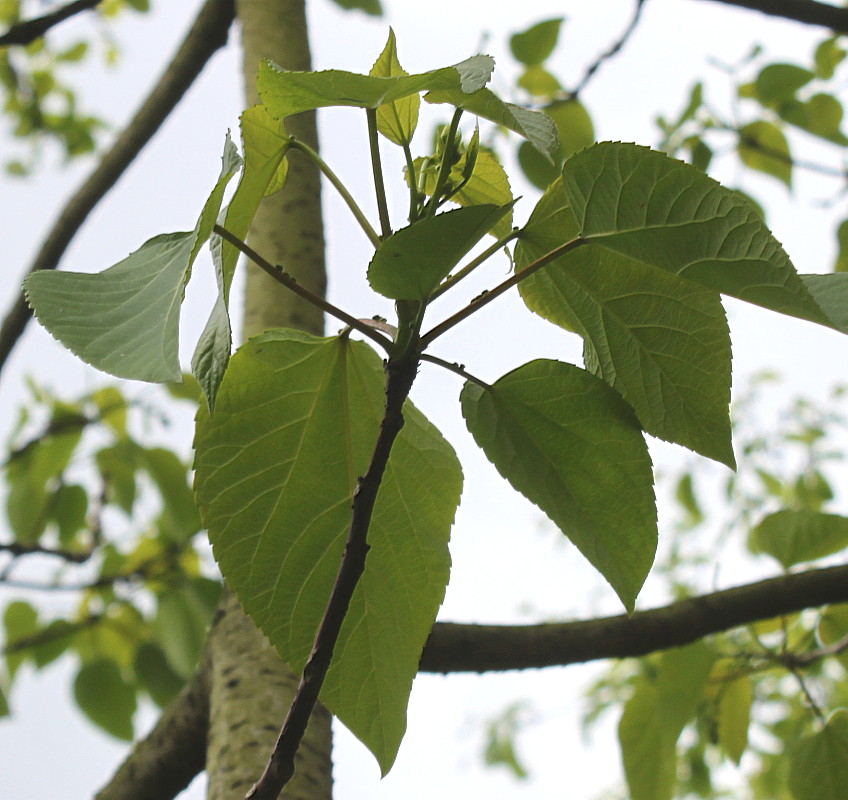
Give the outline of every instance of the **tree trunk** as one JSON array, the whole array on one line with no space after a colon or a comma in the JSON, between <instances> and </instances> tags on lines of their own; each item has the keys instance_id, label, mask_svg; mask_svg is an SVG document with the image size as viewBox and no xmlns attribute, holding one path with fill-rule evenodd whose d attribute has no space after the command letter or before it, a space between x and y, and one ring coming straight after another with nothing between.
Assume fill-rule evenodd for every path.
<instances>
[{"instance_id":1,"label":"tree trunk","mask_svg":"<svg viewBox=\"0 0 848 800\"><path fill-rule=\"evenodd\" d=\"M210 722L207 754L208 800L241 800L262 771L297 685L297 679L242 611L234 597L226 597L210 636ZM250 245L270 261L281 265L312 292L323 294L325 283L323 228L320 203L320 187L318 171L296 153L291 160L285 190L264 200L249 235ZM311 69L304 5L304 0L239 0L237 6L244 56L244 72L248 105L256 103L255 75L261 59L269 58L287 69L306 70ZM299 328L318 334L324 333L322 315L249 264L245 296L244 339L273 327ZM332 796L330 715L324 708L317 709L298 756L296 775L282 796L300 800L323 800ZM318 147L314 114L302 114L288 123L288 131L312 146Z\"/></svg>"}]
</instances>

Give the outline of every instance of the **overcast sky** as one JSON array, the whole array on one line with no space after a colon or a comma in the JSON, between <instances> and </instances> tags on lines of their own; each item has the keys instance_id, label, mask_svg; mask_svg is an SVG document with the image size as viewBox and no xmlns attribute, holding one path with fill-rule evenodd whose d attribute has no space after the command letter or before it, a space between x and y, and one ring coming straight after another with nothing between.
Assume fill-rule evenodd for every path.
<instances>
[{"instance_id":1,"label":"overcast sky","mask_svg":"<svg viewBox=\"0 0 848 800\"><path fill-rule=\"evenodd\" d=\"M575 691L597 668L573 668L517 675L449 678L422 676L413 691L408 735L392 774L382 782L371 756L342 732L336 756L339 800L484 796L496 800L520 796L589 798L618 779L617 751L608 743L586 749L579 736ZM545 618L587 613L586 595L606 614L621 609L611 591L596 591L599 582L574 554L545 532L541 515L529 504L509 494L491 466L477 453L455 409L459 383L454 376L424 369L414 398L456 446L465 465L466 486L452 545L454 572L442 618L455 620L528 621L524 607ZM498 59L495 87L507 88L515 66L507 51L507 35L551 16L568 16L554 65L565 82L572 81L623 30L634 4L623 1L528 0L523 3L433 0L424 4L388 0L388 17L380 21L340 11L327 0L315 0L310 7L315 66L367 72L385 42L388 23L395 27L401 61L410 72L451 64L483 49ZM728 88L707 57L736 62L759 40L775 58L806 59L820 32L698 0L649 0L640 29L622 54L602 68L584 96L600 138L655 144L654 115L680 112L694 76L710 76L718 97ZM151 145L85 226L62 262L65 268L95 272L113 263L157 233L190 228L217 174L225 130L235 129L242 105L238 55L234 45L217 57ZM13 692L15 718L0 723L0 796L25 800L48 797L85 797L105 781L125 749L88 725L69 703L71 667L62 662L45 675L27 676ZM819 393L844 374L848 344L834 332L729 302L736 378L763 367L779 367L793 388ZM580 362L578 339L530 316L515 298L504 297L441 341L437 352L489 380L536 356ZM119 125L129 114L180 37L197 3L154 3L155 14L128 18L116 31L124 53L119 71L104 73L95 65L79 78L88 102ZM58 172L51 163L27 182L0 179L0 251L4 256L3 308L11 302L20 276L60 206L90 166L82 163ZM721 177L745 187L768 205L770 224L801 272L826 272L832 260L831 210L791 204L787 191L773 179L741 176L730 166ZM2 376L0 420L9 421L21 399L22 377L28 374L68 393L108 380L81 365L36 326L31 326ZM365 287L360 273L369 256L367 243L334 196L325 193L331 298L363 317L387 310ZM520 743L535 780L524 789L506 774L480 768L481 723L514 698L531 697L544 712ZM352 111L330 111L320 119L323 156L370 206L371 188L366 158L364 116ZM209 310L213 280L205 257L198 265L183 316L185 364ZM834 189L801 175L794 193L802 201L831 196ZM528 197L517 217L525 219L535 193L516 179L515 191ZM85 29L83 18L68 23L64 36ZM189 796L203 797L198 784ZM403 201L401 184L393 195ZM614 719L605 729L612 738Z\"/></svg>"}]
</instances>

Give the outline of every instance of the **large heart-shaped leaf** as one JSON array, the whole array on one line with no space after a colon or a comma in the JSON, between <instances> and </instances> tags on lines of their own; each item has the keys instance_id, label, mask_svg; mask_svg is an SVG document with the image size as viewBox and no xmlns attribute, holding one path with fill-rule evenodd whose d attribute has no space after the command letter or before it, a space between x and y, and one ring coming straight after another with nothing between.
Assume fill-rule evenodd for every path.
<instances>
[{"instance_id":1,"label":"large heart-shaped leaf","mask_svg":"<svg viewBox=\"0 0 848 800\"><path fill-rule=\"evenodd\" d=\"M808 292L780 244L775 240L754 208L740 195L724 187L694 167L643 147L630 144L603 142L581 151L566 162L563 173L565 193L576 217L579 233L585 240L721 292L773 310L828 325L834 325Z\"/></svg>"},{"instance_id":2,"label":"large heart-shaped leaf","mask_svg":"<svg viewBox=\"0 0 848 800\"><path fill-rule=\"evenodd\" d=\"M606 380L632 405L646 431L665 440L674 442L733 467L735 462L732 449L729 410L731 375L731 351L728 327L719 294L639 260L611 250L588 246L573 250L519 284L520 293L530 309L558 325L582 334L586 368ZM520 269L578 235L576 220L569 206L561 180L552 185L535 208L515 250L516 269Z\"/></svg>"},{"instance_id":3,"label":"large heart-shaped leaf","mask_svg":"<svg viewBox=\"0 0 848 800\"><path fill-rule=\"evenodd\" d=\"M380 359L367 345L342 338L323 339L294 331L276 330L253 339L234 355L220 388L214 414L201 410L198 421L196 489L201 512L224 577L249 614L293 669L300 670L307 659L341 559L350 519L351 497L369 462L378 433L384 400L384 376ZM423 647L444 594L449 572L448 538L461 487L461 469L450 446L411 404L406 404L405 425L394 446L379 493L368 537L371 546L364 574L353 597L321 696L324 702L375 754L384 772L391 766L404 732L408 696Z\"/></svg>"},{"instance_id":4,"label":"large heart-shaped leaf","mask_svg":"<svg viewBox=\"0 0 848 800\"><path fill-rule=\"evenodd\" d=\"M462 412L470 431L487 456L513 487L539 506L609 582L630 611L653 561L658 538L651 463L644 439L631 408L602 380L572 365L550 360L535 360L509 373L487 389L468 381L461 394Z\"/></svg>"}]
</instances>

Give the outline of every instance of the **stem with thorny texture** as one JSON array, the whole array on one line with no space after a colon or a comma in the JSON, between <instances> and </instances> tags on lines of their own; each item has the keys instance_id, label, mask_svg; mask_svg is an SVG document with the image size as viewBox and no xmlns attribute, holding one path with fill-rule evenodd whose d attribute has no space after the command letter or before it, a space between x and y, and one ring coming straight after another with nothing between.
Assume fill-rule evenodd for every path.
<instances>
[{"instance_id":1,"label":"stem with thorny texture","mask_svg":"<svg viewBox=\"0 0 848 800\"><path fill-rule=\"evenodd\" d=\"M385 409L378 437L367 472L359 480L353 495L351 522L342 560L308 660L304 668L301 680L270 759L262 775L247 796L247 800L277 800L281 791L294 773L294 759L325 678L342 625L355 589L364 570L368 550L367 535L376 499L393 444L404 424L403 406L417 374L418 358L407 356L387 361L386 368Z\"/></svg>"}]
</instances>

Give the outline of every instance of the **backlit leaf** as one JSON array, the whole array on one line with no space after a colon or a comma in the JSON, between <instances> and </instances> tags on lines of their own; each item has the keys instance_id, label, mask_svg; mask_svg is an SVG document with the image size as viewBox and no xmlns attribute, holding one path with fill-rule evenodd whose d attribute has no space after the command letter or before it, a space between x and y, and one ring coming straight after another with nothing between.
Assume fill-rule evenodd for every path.
<instances>
[{"instance_id":1,"label":"backlit leaf","mask_svg":"<svg viewBox=\"0 0 848 800\"><path fill-rule=\"evenodd\" d=\"M510 49L515 59L526 65L537 65L542 63L550 56L557 44L561 25L565 18L559 17L537 23L524 31L513 35L510 39Z\"/></svg>"},{"instance_id":2,"label":"backlit leaf","mask_svg":"<svg viewBox=\"0 0 848 800\"><path fill-rule=\"evenodd\" d=\"M136 708L136 696L134 687L125 681L116 663L107 659L100 659L83 665L75 678L73 687L74 697L78 706L93 723L113 736L126 741L131 741L133 737L133 727L132 718Z\"/></svg>"},{"instance_id":3,"label":"backlit leaf","mask_svg":"<svg viewBox=\"0 0 848 800\"><path fill-rule=\"evenodd\" d=\"M782 313L828 325L832 323L809 294L787 256L754 209L739 194L720 185L693 167L637 145L601 142L577 154L566 163L563 175L567 196L577 218L580 233L587 241L647 263L699 284Z\"/></svg>"},{"instance_id":4,"label":"backlit leaf","mask_svg":"<svg viewBox=\"0 0 848 800\"><path fill-rule=\"evenodd\" d=\"M790 187L792 180L792 160L788 141L782 131L769 121L756 121L740 128L737 150L741 160L746 166L777 178Z\"/></svg>"},{"instance_id":5,"label":"backlit leaf","mask_svg":"<svg viewBox=\"0 0 848 800\"><path fill-rule=\"evenodd\" d=\"M848 712L841 710L832 715L823 729L802 739L789 754L789 787L796 800L843 800L848 794Z\"/></svg>"},{"instance_id":6,"label":"backlit leaf","mask_svg":"<svg viewBox=\"0 0 848 800\"><path fill-rule=\"evenodd\" d=\"M200 412L196 445L196 491L215 554L227 582L252 618L294 670L303 669L338 569L350 521L351 498L359 476L365 473L377 437L384 401L384 374L379 357L367 345L344 338L323 339L295 331L277 330L252 339L235 354L222 384L213 416ZM353 597L322 693L322 701L374 752L384 773L391 767L404 732L408 696L423 646L444 593L450 565L447 542L461 486L461 470L452 449L418 411L407 403L404 426L394 446L380 490L368 536L371 545L364 574Z\"/></svg>"},{"instance_id":7,"label":"backlit leaf","mask_svg":"<svg viewBox=\"0 0 848 800\"><path fill-rule=\"evenodd\" d=\"M3 618L6 655L6 665L10 678L13 678L19 667L30 655L27 650L13 647L16 643L27 639L38 631L38 615L32 605L24 601L12 601L6 607Z\"/></svg>"},{"instance_id":8,"label":"backlit leaf","mask_svg":"<svg viewBox=\"0 0 848 800\"><path fill-rule=\"evenodd\" d=\"M719 744L728 757L738 765L747 746L750 715L753 698L753 687L750 677L744 676L728 682L721 687L718 708L717 721Z\"/></svg>"},{"instance_id":9,"label":"backlit leaf","mask_svg":"<svg viewBox=\"0 0 848 800\"><path fill-rule=\"evenodd\" d=\"M657 539L656 515L650 457L632 409L603 381L571 364L537 359L507 374L488 389L467 381L461 395L462 413L476 442L511 485L540 507L608 581L630 611L653 561Z\"/></svg>"},{"instance_id":10,"label":"backlit leaf","mask_svg":"<svg viewBox=\"0 0 848 800\"><path fill-rule=\"evenodd\" d=\"M755 96L760 103L766 106L775 106L783 101L793 98L798 90L809 83L815 77L813 73L806 69L792 64L779 63L766 65L758 75L754 83Z\"/></svg>"},{"instance_id":11,"label":"backlit leaf","mask_svg":"<svg viewBox=\"0 0 848 800\"><path fill-rule=\"evenodd\" d=\"M718 293L655 268L656 252L649 261L606 249L585 246L566 254L519 284L521 296L532 311L560 326L583 336L585 367L615 388L633 407L644 429L653 435L683 446L734 467L729 414L731 371L729 331ZM538 203L514 251L518 270L578 235L577 225L561 182L557 180Z\"/></svg>"},{"instance_id":12,"label":"backlit leaf","mask_svg":"<svg viewBox=\"0 0 848 800\"><path fill-rule=\"evenodd\" d=\"M676 782L676 744L683 729L695 713L715 658L715 651L702 641L686 647L667 651L660 658L655 682L648 682L645 678L638 684L635 692L625 705L618 731L626 779L632 800L672 800Z\"/></svg>"},{"instance_id":13,"label":"backlit leaf","mask_svg":"<svg viewBox=\"0 0 848 800\"><path fill-rule=\"evenodd\" d=\"M420 102L420 95L416 93L380 106L377 110L377 130L395 144L402 146L410 144L417 125ZM397 56L396 41L394 31L390 29L388 40L384 49L370 71L370 76L381 77L404 76L409 75L401 66Z\"/></svg>"},{"instance_id":14,"label":"backlit leaf","mask_svg":"<svg viewBox=\"0 0 848 800\"><path fill-rule=\"evenodd\" d=\"M848 518L837 515L805 510L782 510L764 518L751 533L751 546L754 551L771 555L786 569L796 564L814 560L836 553L848 547Z\"/></svg>"}]
</instances>

